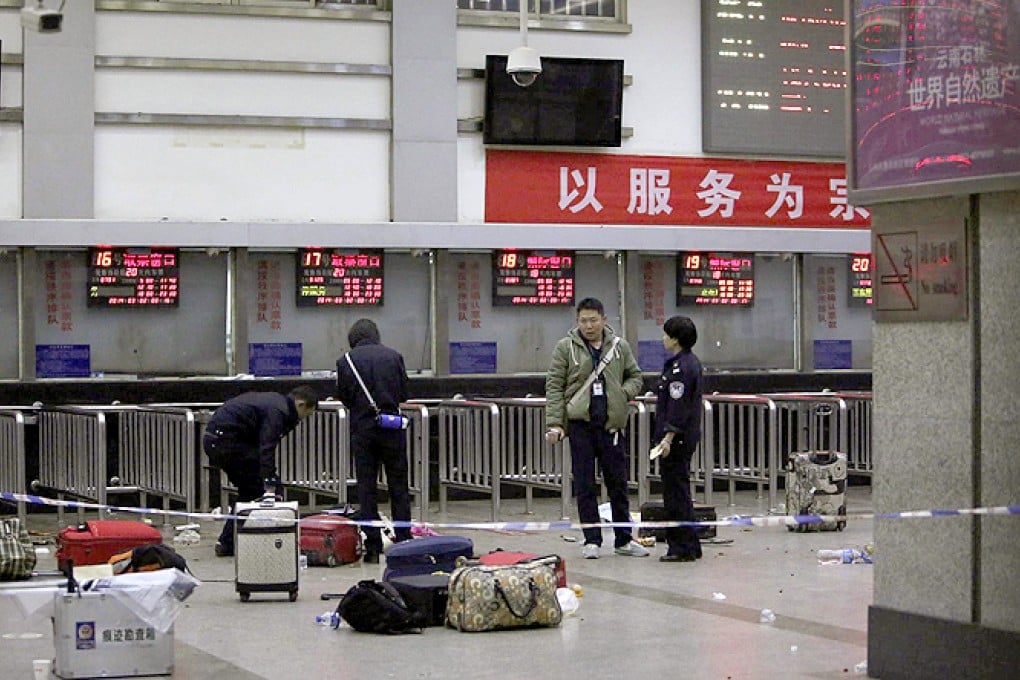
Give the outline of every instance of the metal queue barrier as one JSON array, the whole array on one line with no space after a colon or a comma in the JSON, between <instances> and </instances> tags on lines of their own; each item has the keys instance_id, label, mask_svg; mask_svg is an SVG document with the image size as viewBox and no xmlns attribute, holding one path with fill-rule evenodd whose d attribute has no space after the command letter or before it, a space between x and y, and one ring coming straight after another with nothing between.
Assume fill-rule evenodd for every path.
<instances>
[{"instance_id":1,"label":"metal queue barrier","mask_svg":"<svg viewBox=\"0 0 1020 680\"><path fill-rule=\"evenodd\" d=\"M651 396L643 396L635 399L646 407L642 419L638 420L639 441L639 451L644 454L637 459L639 463L637 492L639 506L651 498L651 487L652 482L661 483L660 459L649 460L648 455L652 446L656 444L654 437L656 423L655 419L657 406L656 398ZM692 456L690 468L690 491L693 498L699 485L703 490L706 504L711 502L711 492L714 476L711 464L706 466L704 437ZM703 402L702 427L703 431L707 414L711 408L709 404Z\"/></svg>"},{"instance_id":2,"label":"metal queue barrier","mask_svg":"<svg viewBox=\"0 0 1020 680\"><path fill-rule=\"evenodd\" d=\"M779 467L776 404L765 396L712 394L703 396L706 412L702 435L702 447L705 458L706 470L711 469L711 478L727 480L729 505L735 505L736 482L748 482L756 485L758 499L762 498L763 487L768 488L768 508L775 508ZM712 485L705 483L705 502L712 505Z\"/></svg>"},{"instance_id":3,"label":"metal queue barrier","mask_svg":"<svg viewBox=\"0 0 1020 680\"><path fill-rule=\"evenodd\" d=\"M171 501L181 502L188 513L197 510L196 484L196 420L192 410L185 408L140 406L135 410L121 411L118 416L118 476L120 485L138 490L141 507L147 507L148 494L162 497L164 510L169 510Z\"/></svg>"},{"instance_id":4,"label":"metal queue barrier","mask_svg":"<svg viewBox=\"0 0 1020 680\"><path fill-rule=\"evenodd\" d=\"M836 394L827 392L800 392L796 393L771 393L762 395L776 403L780 443L779 451L785 468L785 457L792 452L815 450L837 451L847 453L848 449L849 431L847 424L847 402Z\"/></svg>"},{"instance_id":5,"label":"metal queue barrier","mask_svg":"<svg viewBox=\"0 0 1020 680\"><path fill-rule=\"evenodd\" d=\"M76 500L89 501L103 505L107 504L107 486L106 482L108 455L107 407L89 407L61 406L43 408L39 413L39 477L33 487L40 486L54 491L60 501L69 496ZM64 525L64 507L58 505L58 524ZM78 508L77 513L79 522L84 521L84 509ZM99 517L106 517L106 511L99 510Z\"/></svg>"},{"instance_id":6,"label":"metal queue barrier","mask_svg":"<svg viewBox=\"0 0 1020 680\"><path fill-rule=\"evenodd\" d=\"M28 491L26 481L26 426L36 422L36 408L32 407L5 406L0 408L0 491L11 493L24 494ZM25 502L17 502L16 511L24 526L27 517L27 511Z\"/></svg>"},{"instance_id":7,"label":"metal queue barrier","mask_svg":"<svg viewBox=\"0 0 1020 680\"><path fill-rule=\"evenodd\" d=\"M873 472L872 443L872 393L863 391L857 392L850 391L837 393L845 402L847 409L847 420L848 440L847 444L848 468L851 473L870 477Z\"/></svg>"},{"instance_id":8,"label":"metal queue barrier","mask_svg":"<svg viewBox=\"0 0 1020 680\"><path fill-rule=\"evenodd\" d=\"M571 467L568 440L553 445L545 441L545 398L525 397L527 398L489 399L480 400L497 405L499 412L499 429L501 458L499 479L502 483L523 487L525 491L525 512L532 513L534 489L548 490L559 493L561 501L560 518L569 517L571 501Z\"/></svg>"},{"instance_id":9,"label":"metal queue barrier","mask_svg":"<svg viewBox=\"0 0 1020 680\"><path fill-rule=\"evenodd\" d=\"M494 522L498 520L500 511L501 443L499 407L494 403L460 400L441 400L435 408L438 425L439 444L438 459L439 464L438 479L440 513L447 513L447 489L454 488L484 493L491 496L491 517Z\"/></svg>"},{"instance_id":10,"label":"metal queue barrier","mask_svg":"<svg viewBox=\"0 0 1020 680\"><path fill-rule=\"evenodd\" d=\"M315 511L318 496L325 496L332 502L344 504L347 500L348 482L353 473L349 466L350 454L350 444L347 409L338 401L319 401L315 411L280 441L276 454L277 472L285 489L294 488L307 493L310 509Z\"/></svg>"}]
</instances>

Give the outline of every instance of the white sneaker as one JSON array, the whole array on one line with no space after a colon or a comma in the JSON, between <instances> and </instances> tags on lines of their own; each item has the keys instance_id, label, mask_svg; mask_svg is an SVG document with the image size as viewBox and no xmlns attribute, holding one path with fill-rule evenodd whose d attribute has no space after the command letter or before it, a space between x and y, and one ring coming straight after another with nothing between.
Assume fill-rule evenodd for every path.
<instances>
[{"instance_id":1,"label":"white sneaker","mask_svg":"<svg viewBox=\"0 0 1020 680\"><path fill-rule=\"evenodd\" d=\"M636 557L646 557L650 555L650 551L632 539L628 544L620 547L616 547L614 551L617 555Z\"/></svg>"},{"instance_id":2,"label":"white sneaker","mask_svg":"<svg viewBox=\"0 0 1020 680\"><path fill-rule=\"evenodd\" d=\"M584 559L598 559L600 556L600 546L593 543L587 543L582 546L581 554Z\"/></svg>"}]
</instances>

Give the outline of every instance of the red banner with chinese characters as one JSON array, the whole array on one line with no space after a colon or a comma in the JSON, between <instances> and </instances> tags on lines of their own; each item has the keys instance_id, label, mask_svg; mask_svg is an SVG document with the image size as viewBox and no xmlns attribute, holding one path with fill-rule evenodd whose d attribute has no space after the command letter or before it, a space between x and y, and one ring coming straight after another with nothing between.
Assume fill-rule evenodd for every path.
<instances>
[{"instance_id":1,"label":"red banner with chinese characters","mask_svg":"<svg viewBox=\"0 0 1020 680\"><path fill-rule=\"evenodd\" d=\"M486 222L529 223L635 224L705 226L742 226L869 229L871 213L847 202L845 165L837 163L817 163L658 156L644 156L488 150L486 157L486 195L485 216Z\"/></svg>"}]
</instances>

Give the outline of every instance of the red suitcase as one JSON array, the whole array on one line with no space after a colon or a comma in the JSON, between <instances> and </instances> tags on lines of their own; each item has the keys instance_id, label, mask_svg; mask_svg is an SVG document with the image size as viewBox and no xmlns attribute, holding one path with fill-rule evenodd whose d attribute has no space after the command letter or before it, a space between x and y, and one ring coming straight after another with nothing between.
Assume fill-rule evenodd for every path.
<instances>
[{"instance_id":1,"label":"red suitcase","mask_svg":"<svg viewBox=\"0 0 1020 680\"><path fill-rule=\"evenodd\" d=\"M533 553L496 550L480 556L479 560L481 564L490 566L497 565L508 565L531 560L541 556ZM563 588L567 587L567 583L565 567L565 560L561 557L555 571L557 578L557 587Z\"/></svg>"},{"instance_id":2,"label":"red suitcase","mask_svg":"<svg viewBox=\"0 0 1020 680\"><path fill-rule=\"evenodd\" d=\"M306 556L309 565L327 566L331 567L340 564L357 562L363 552L361 536L357 525L349 518L335 514L319 514L302 518L299 523L300 532L299 545L301 554Z\"/></svg>"},{"instance_id":3,"label":"red suitcase","mask_svg":"<svg viewBox=\"0 0 1020 680\"><path fill-rule=\"evenodd\" d=\"M76 566L106 563L114 555L143 545L163 543L162 536L159 530L143 522L130 520L90 520L83 524L61 530L58 535L56 556L59 569L67 574L67 565L70 560Z\"/></svg>"}]
</instances>

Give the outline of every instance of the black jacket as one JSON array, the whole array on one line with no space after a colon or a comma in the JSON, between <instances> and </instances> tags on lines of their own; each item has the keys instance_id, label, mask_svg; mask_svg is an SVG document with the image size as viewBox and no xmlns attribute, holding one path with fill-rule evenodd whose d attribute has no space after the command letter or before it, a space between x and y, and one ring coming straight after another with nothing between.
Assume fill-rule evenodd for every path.
<instances>
[{"instance_id":1,"label":"black jacket","mask_svg":"<svg viewBox=\"0 0 1020 680\"><path fill-rule=\"evenodd\" d=\"M274 392L247 392L227 401L214 412L206 428L207 437L215 437L219 442L220 451L257 452L262 480L276 479L275 452L280 440L301 422L294 402L289 396Z\"/></svg>"},{"instance_id":2,"label":"black jacket","mask_svg":"<svg viewBox=\"0 0 1020 680\"><path fill-rule=\"evenodd\" d=\"M702 367L699 358L689 350L683 350L666 361L656 387L657 397L655 435L652 442L656 445L667 431L676 432L675 436L684 446L693 447L700 440L702 417Z\"/></svg>"},{"instance_id":3,"label":"black jacket","mask_svg":"<svg viewBox=\"0 0 1020 680\"><path fill-rule=\"evenodd\" d=\"M408 399L407 386L408 382L404 361L400 353L379 343L363 340L348 353L381 412L391 414L399 414L399 404ZM375 413L344 356L337 361L337 397L349 409L351 416L350 426L352 431L374 427Z\"/></svg>"}]
</instances>

